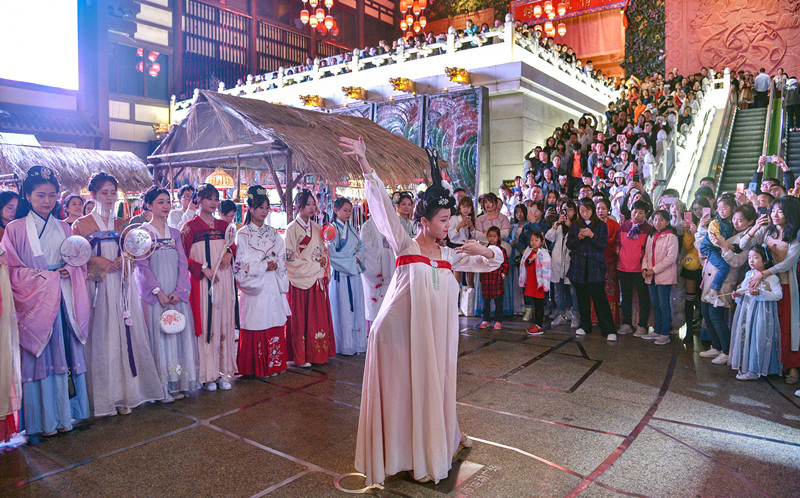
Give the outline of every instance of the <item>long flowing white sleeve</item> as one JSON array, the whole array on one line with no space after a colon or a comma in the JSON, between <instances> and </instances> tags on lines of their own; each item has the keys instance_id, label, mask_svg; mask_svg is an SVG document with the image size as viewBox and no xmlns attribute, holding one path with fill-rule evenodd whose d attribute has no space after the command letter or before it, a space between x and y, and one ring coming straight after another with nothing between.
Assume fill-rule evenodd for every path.
<instances>
[{"instance_id":1,"label":"long flowing white sleeve","mask_svg":"<svg viewBox=\"0 0 800 498\"><path fill-rule=\"evenodd\" d=\"M383 183L375 172L365 175L365 193L370 210L379 232L384 236L397 255L405 254L410 248L412 241L399 218L395 212L394 207Z\"/></svg>"},{"instance_id":2,"label":"long flowing white sleeve","mask_svg":"<svg viewBox=\"0 0 800 498\"><path fill-rule=\"evenodd\" d=\"M442 254L451 264L453 271L472 272L479 273L490 272L500 267L504 260L504 256L502 250L496 246L488 246L494 253L494 258L488 258L479 255L469 256L455 252L455 250L447 248L442 248Z\"/></svg>"}]
</instances>

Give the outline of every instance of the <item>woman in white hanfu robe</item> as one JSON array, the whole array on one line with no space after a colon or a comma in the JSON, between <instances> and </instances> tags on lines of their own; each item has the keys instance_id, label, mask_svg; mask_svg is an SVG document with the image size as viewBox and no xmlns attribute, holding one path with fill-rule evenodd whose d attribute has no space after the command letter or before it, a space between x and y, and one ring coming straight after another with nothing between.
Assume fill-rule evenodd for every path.
<instances>
[{"instance_id":1,"label":"woman in white hanfu robe","mask_svg":"<svg viewBox=\"0 0 800 498\"><path fill-rule=\"evenodd\" d=\"M361 239L365 248L363 261L365 269L361 276L364 288L365 308L367 330L368 334L373 322L377 316L394 273L395 265L395 255L386 238L380 233L373 217L371 217L361 226Z\"/></svg>"},{"instance_id":2,"label":"woman in white hanfu robe","mask_svg":"<svg viewBox=\"0 0 800 498\"><path fill-rule=\"evenodd\" d=\"M486 272L498 268L504 259L498 247L486 247L470 240L457 251L437 244L447 236L450 211L454 201L447 190L441 186L441 175L434 155L431 174L434 181L418 202L414 218L421 221L420 233L414 240L409 236L396 214L383 184L366 161L364 141L343 138L340 144L358 159L366 180L366 195L375 223L397 254L397 268L380 311L373 325L369 338L363 383L355 462L356 469L365 474L367 485L384 482L386 476L409 470L416 480L437 482L447 477L460 443L468 447L472 443L460 430L456 415L456 364L458 352L458 302L459 285L451 271Z\"/></svg>"}]
</instances>

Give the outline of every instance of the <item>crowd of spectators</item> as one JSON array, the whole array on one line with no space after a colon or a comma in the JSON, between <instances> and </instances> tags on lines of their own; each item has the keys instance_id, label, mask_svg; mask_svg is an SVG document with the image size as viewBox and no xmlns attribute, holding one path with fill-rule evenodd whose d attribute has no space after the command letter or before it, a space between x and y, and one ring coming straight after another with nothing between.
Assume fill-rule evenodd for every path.
<instances>
[{"instance_id":1,"label":"crowd of spectators","mask_svg":"<svg viewBox=\"0 0 800 498\"><path fill-rule=\"evenodd\" d=\"M431 32L415 34L389 42L381 39L376 46L369 46L357 51L359 59L364 59L362 70L386 64L393 64L400 48L407 54L406 59L415 59L444 54L447 49L448 32L453 32L455 50L465 50L481 46L488 43L501 43L505 23L496 19L493 24L483 23L479 26L468 19L464 29L451 28L446 32L435 34ZM536 50L546 61L552 56L551 62L561 64L574 69L586 77L613 90L620 84L616 78L610 78L599 70L594 68L591 60L584 62L579 59L571 47L556 43L554 39L543 34L542 26L516 21L513 27L519 42L530 51L534 42L540 50ZM335 73L324 71L320 77L328 77L336 74L352 72L353 52L345 52L341 54L316 59L316 68L326 68L343 64ZM234 88L242 88L251 82L255 84L270 82L266 87L260 84L256 91L270 90L279 87L279 70L238 79ZM285 68L283 74L289 76L309 73L315 69L315 60L308 56L305 63ZM309 74L299 78L287 78L282 80L280 84L286 86L311 80L313 75Z\"/></svg>"},{"instance_id":2,"label":"crowd of spectators","mask_svg":"<svg viewBox=\"0 0 800 498\"><path fill-rule=\"evenodd\" d=\"M704 177L687 206L673 188L654 195L660 179L652 177L653 165L670 133L688 128L699 109L698 100L712 75L705 69L684 78L676 69L663 76L658 74L630 83L609 106L604 118L587 115L565 123L525 156L522 175L499 188L499 197L490 192L478 198L480 213L473 225L465 221L466 213L458 212L450 224L461 230L465 223L479 241L489 225L500 229L511 262L499 315L479 293L474 311L483 317L479 328L498 327L499 316L517 314L534 323L527 330L533 336L553 328L571 326L579 337L590 333L595 322L605 338L613 342L626 333L663 346L682 330L683 344L718 365L730 365L739 380L754 380L771 375L781 375L789 385L798 382L800 362L800 294L797 290L800 217L800 183L782 158L773 159L783 172L783 180L763 176L767 157L761 156L750 184L733 192L717 192L717 178ZM797 82L777 76L770 82L784 92ZM465 283L480 288L479 281Z\"/></svg>"}]
</instances>

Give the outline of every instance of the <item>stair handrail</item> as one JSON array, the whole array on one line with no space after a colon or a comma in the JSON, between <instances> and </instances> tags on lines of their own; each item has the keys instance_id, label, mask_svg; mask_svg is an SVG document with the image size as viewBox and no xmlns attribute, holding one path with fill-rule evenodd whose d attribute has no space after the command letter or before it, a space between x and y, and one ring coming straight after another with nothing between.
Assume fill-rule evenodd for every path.
<instances>
[{"instance_id":1,"label":"stair handrail","mask_svg":"<svg viewBox=\"0 0 800 498\"><path fill-rule=\"evenodd\" d=\"M779 129L780 137L779 136L778 154L781 158L786 159L786 149L788 137L788 131L786 127L786 117L785 92L782 90L780 99L781 103L780 125ZM787 189L793 186L786 186Z\"/></svg>"},{"instance_id":2,"label":"stair handrail","mask_svg":"<svg viewBox=\"0 0 800 498\"><path fill-rule=\"evenodd\" d=\"M763 139L761 156L768 155L770 129L773 106L773 94L774 86L771 79L768 92L768 103L765 120L765 127ZM765 167L764 177L770 177L775 176L773 169L777 166L772 163L768 163Z\"/></svg>"},{"instance_id":3,"label":"stair handrail","mask_svg":"<svg viewBox=\"0 0 800 498\"><path fill-rule=\"evenodd\" d=\"M715 195L719 193L719 180L722 176L723 171L726 163L728 149L732 135L733 127L738 109L738 105L734 105L734 95L735 97L732 84L728 90L727 102L723 116L722 123L709 170L708 176L714 178L717 186L717 191Z\"/></svg>"}]
</instances>

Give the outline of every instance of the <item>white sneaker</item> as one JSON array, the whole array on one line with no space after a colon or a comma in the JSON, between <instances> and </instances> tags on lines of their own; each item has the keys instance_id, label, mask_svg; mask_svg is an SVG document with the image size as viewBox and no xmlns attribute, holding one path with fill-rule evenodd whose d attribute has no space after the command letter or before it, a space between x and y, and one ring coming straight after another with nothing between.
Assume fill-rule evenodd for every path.
<instances>
[{"instance_id":1,"label":"white sneaker","mask_svg":"<svg viewBox=\"0 0 800 498\"><path fill-rule=\"evenodd\" d=\"M729 355L722 353L712 360L712 363L717 364L724 364L728 363Z\"/></svg>"},{"instance_id":2,"label":"white sneaker","mask_svg":"<svg viewBox=\"0 0 800 498\"><path fill-rule=\"evenodd\" d=\"M617 334L611 333L613 334L609 334L606 338L606 340L610 342L614 342L617 341Z\"/></svg>"},{"instance_id":3,"label":"white sneaker","mask_svg":"<svg viewBox=\"0 0 800 498\"><path fill-rule=\"evenodd\" d=\"M648 334L648 329L640 326L637 326L636 330L634 334L634 337L642 337Z\"/></svg>"},{"instance_id":4,"label":"white sneaker","mask_svg":"<svg viewBox=\"0 0 800 498\"><path fill-rule=\"evenodd\" d=\"M217 384L214 382L208 382L203 385L204 389L210 392L216 391L217 389Z\"/></svg>"},{"instance_id":5,"label":"white sneaker","mask_svg":"<svg viewBox=\"0 0 800 498\"><path fill-rule=\"evenodd\" d=\"M657 339L661 337L660 334L654 333L656 332L652 332L645 335L641 336L642 339L649 340L653 340Z\"/></svg>"},{"instance_id":6,"label":"white sneaker","mask_svg":"<svg viewBox=\"0 0 800 498\"><path fill-rule=\"evenodd\" d=\"M795 391L794 395L798 397L800 397L800 390L796 390L798 391Z\"/></svg>"},{"instance_id":7,"label":"white sneaker","mask_svg":"<svg viewBox=\"0 0 800 498\"><path fill-rule=\"evenodd\" d=\"M661 345L665 345L669 343L670 341L670 337L669 335L665 335L661 336L661 334L654 342L654 344Z\"/></svg>"},{"instance_id":8,"label":"white sneaker","mask_svg":"<svg viewBox=\"0 0 800 498\"><path fill-rule=\"evenodd\" d=\"M721 352L712 347L708 350L699 353L699 356L705 358L716 358L719 354L720 356Z\"/></svg>"},{"instance_id":9,"label":"white sneaker","mask_svg":"<svg viewBox=\"0 0 800 498\"><path fill-rule=\"evenodd\" d=\"M575 332L577 336L585 336L586 334L586 333L582 328L578 328Z\"/></svg>"},{"instance_id":10,"label":"white sneaker","mask_svg":"<svg viewBox=\"0 0 800 498\"><path fill-rule=\"evenodd\" d=\"M571 320L570 327L574 329L580 327L580 318L576 316L573 316Z\"/></svg>"},{"instance_id":11,"label":"white sneaker","mask_svg":"<svg viewBox=\"0 0 800 498\"><path fill-rule=\"evenodd\" d=\"M551 326L559 326L563 325L567 323L568 317L567 319L566 314L560 314L551 322Z\"/></svg>"},{"instance_id":12,"label":"white sneaker","mask_svg":"<svg viewBox=\"0 0 800 498\"><path fill-rule=\"evenodd\" d=\"M530 309L526 309L522 319L524 321L531 321L532 319L532 310Z\"/></svg>"},{"instance_id":13,"label":"white sneaker","mask_svg":"<svg viewBox=\"0 0 800 498\"><path fill-rule=\"evenodd\" d=\"M759 379L759 374L758 374L754 372L741 372L736 375L736 379L746 381L751 380L755 380Z\"/></svg>"},{"instance_id":14,"label":"white sneaker","mask_svg":"<svg viewBox=\"0 0 800 498\"><path fill-rule=\"evenodd\" d=\"M719 292L714 290L709 290L702 298L702 300L710 304L714 304L718 298Z\"/></svg>"},{"instance_id":15,"label":"white sneaker","mask_svg":"<svg viewBox=\"0 0 800 498\"><path fill-rule=\"evenodd\" d=\"M220 377L216 382L217 385L220 390L230 390L232 386L229 382L222 377Z\"/></svg>"},{"instance_id":16,"label":"white sneaker","mask_svg":"<svg viewBox=\"0 0 800 498\"><path fill-rule=\"evenodd\" d=\"M633 332L633 329L631 325L627 324L624 324L619 328L618 333L620 335L624 335L629 334Z\"/></svg>"}]
</instances>

